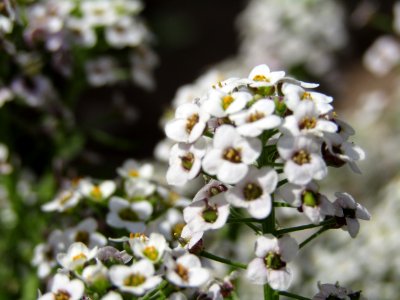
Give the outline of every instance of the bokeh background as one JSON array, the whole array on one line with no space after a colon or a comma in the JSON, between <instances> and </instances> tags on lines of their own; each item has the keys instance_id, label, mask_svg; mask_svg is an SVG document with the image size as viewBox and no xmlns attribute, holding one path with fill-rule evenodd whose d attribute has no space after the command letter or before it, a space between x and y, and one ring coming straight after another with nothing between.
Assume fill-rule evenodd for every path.
<instances>
[{"instance_id":1,"label":"bokeh background","mask_svg":"<svg viewBox=\"0 0 400 300\"><path fill-rule=\"evenodd\" d=\"M192 94L201 93L210 82L229 76L245 76L255 64L265 63L275 70L282 69L302 80L321 83L319 90L333 96L338 113L356 129L355 142L366 150L367 159L360 164L363 176L344 171L336 172L325 184L332 194L338 190L348 191L372 212L372 221L363 226L359 238L353 242L344 234L334 232L312 246L297 261L295 290L311 294L316 288L316 280L327 282L339 281L356 289L363 289L369 299L397 299L400 292L400 262L398 233L400 210L400 118L399 66L400 62L400 5L395 1L272 0L220 1L147 0L141 15L152 35L150 45L158 57L158 63L153 72L155 86L151 91L126 81L106 86L85 88L75 95L76 103L68 112L74 125L62 142L54 136L60 128L52 124L59 116L50 109L38 109L12 101L0 108L0 142L7 145L9 152L0 163L1 169L11 163L15 171L1 179L1 205L0 248L2 260L0 267L0 299L35 299L38 285L34 268L30 266L33 245L43 239L42 228L52 219L41 214L40 204L52 198L62 178L83 175L98 178L109 178L115 176L115 169L127 158L153 160L155 148L164 137L162 125L178 102L184 101L182 94L176 94L180 87L189 84ZM68 145L72 148L67 156L59 155L58 145ZM252 295L249 290L242 299L257 299L258 294ZM2 68L8 64L6 56L2 55L0 63ZM65 81L55 78L55 85L64 85ZM27 7L35 1L23 1ZM1 88L8 83L2 77Z\"/></svg>"}]
</instances>

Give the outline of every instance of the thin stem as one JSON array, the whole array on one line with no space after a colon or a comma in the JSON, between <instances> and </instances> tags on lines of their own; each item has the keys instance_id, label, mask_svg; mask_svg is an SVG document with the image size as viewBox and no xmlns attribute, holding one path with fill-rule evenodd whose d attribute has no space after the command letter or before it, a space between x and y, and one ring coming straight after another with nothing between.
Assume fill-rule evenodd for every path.
<instances>
[{"instance_id":1,"label":"thin stem","mask_svg":"<svg viewBox=\"0 0 400 300\"><path fill-rule=\"evenodd\" d=\"M243 222L243 224L247 225L249 227L254 231L255 231L256 234L260 234L262 232L260 228L257 226L251 223ZM242 216L237 211L232 208L231 210L231 214L236 218L242 218Z\"/></svg>"},{"instance_id":2,"label":"thin stem","mask_svg":"<svg viewBox=\"0 0 400 300\"><path fill-rule=\"evenodd\" d=\"M165 280L160 283L160 284L157 288L149 292L141 298L139 299L142 300L148 300L154 297L157 293L168 285L168 281Z\"/></svg>"},{"instance_id":3,"label":"thin stem","mask_svg":"<svg viewBox=\"0 0 400 300\"><path fill-rule=\"evenodd\" d=\"M246 269L247 267L247 265L242 263L232 261L228 259L220 257L208 252L204 251L203 251L199 253L200 256L216 261L229 265L236 268Z\"/></svg>"},{"instance_id":4,"label":"thin stem","mask_svg":"<svg viewBox=\"0 0 400 300\"><path fill-rule=\"evenodd\" d=\"M329 219L331 220L324 221L318 224L310 224L292 227L276 230L275 233L277 235L281 235L292 232L304 230L327 225L333 225L335 222L335 220Z\"/></svg>"},{"instance_id":5,"label":"thin stem","mask_svg":"<svg viewBox=\"0 0 400 300\"><path fill-rule=\"evenodd\" d=\"M299 247L300 249L324 232L332 228L330 227L332 226L325 226L321 228L318 231L313 234L299 245Z\"/></svg>"},{"instance_id":6,"label":"thin stem","mask_svg":"<svg viewBox=\"0 0 400 300\"><path fill-rule=\"evenodd\" d=\"M270 284L265 284L264 287L264 300L277 300L279 299L279 295L277 291L273 290L269 285Z\"/></svg>"},{"instance_id":7,"label":"thin stem","mask_svg":"<svg viewBox=\"0 0 400 300\"><path fill-rule=\"evenodd\" d=\"M295 207L287 203L283 202L273 202L273 206L276 207L283 207L298 208L296 207Z\"/></svg>"},{"instance_id":8,"label":"thin stem","mask_svg":"<svg viewBox=\"0 0 400 300\"><path fill-rule=\"evenodd\" d=\"M286 179L282 179L284 180L279 181L277 185L277 187L279 187L287 183L289 181Z\"/></svg>"},{"instance_id":9,"label":"thin stem","mask_svg":"<svg viewBox=\"0 0 400 300\"><path fill-rule=\"evenodd\" d=\"M233 218L229 218L227 221L227 223L261 223L262 221L258 219L252 218L245 218L235 217Z\"/></svg>"},{"instance_id":10,"label":"thin stem","mask_svg":"<svg viewBox=\"0 0 400 300\"><path fill-rule=\"evenodd\" d=\"M312 300L309 298L303 297L299 295L284 291L279 291L279 295L285 296L290 298L302 300Z\"/></svg>"}]
</instances>

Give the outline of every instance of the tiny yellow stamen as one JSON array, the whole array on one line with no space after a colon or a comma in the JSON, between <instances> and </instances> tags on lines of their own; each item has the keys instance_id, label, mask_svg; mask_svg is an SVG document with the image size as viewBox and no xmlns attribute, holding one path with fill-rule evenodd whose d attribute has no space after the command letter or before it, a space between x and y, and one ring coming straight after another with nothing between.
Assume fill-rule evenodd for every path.
<instances>
[{"instance_id":1,"label":"tiny yellow stamen","mask_svg":"<svg viewBox=\"0 0 400 300\"><path fill-rule=\"evenodd\" d=\"M183 281L187 282L189 278L188 272L187 268L186 268L182 265L178 263L176 267L176 270L175 270L177 274L181 277Z\"/></svg>"},{"instance_id":2,"label":"tiny yellow stamen","mask_svg":"<svg viewBox=\"0 0 400 300\"><path fill-rule=\"evenodd\" d=\"M123 280L123 284L126 286L131 286L135 287L140 285L144 283L146 281L146 277L140 274L132 274L128 276Z\"/></svg>"},{"instance_id":3,"label":"tiny yellow stamen","mask_svg":"<svg viewBox=\"0 0 400 300\"><path fill-rule=\"evenodd\" d=\"M102 192L99 186L98 185L94 185L90 193L91 197L92 197L98 200L102 198Z\"/></svg>"},{"instance_id":4,"label":"tiny yellow stamen","mask_svg":"<svg viewBox=\"0 0 400 300\"><path fill-rule=\"evenodd\" d=\"M74 261L82 259L87 259L87 256L85 254L81 253L79 253L79 254L72 257L73 262Z\"/></svg>"},{"instance_id":5,"label":"tiny yellow stamen","mask_svg":"<svg viewBox=\"0 0 400 300\"><path fill-rule=\"evenodd\" d=\"M312 100L312 98L311 93L307 92L304 92L301 98L301 100Z\"/></svg>"},{"instance_id":6,"label":"tiny yellow stamen","mask_svg":"<svg viewBox=\"0 0 400 300\"><path fill-rule=\"evenodd\" d=\"M301 151L296 152L292 158L292 159L296 164L301 165L308 163L311 161L311 158L309 154L303 150L299 150Z\"/></svg>"},{"instance_id":7,"label":"tiny yellow stamen","mask_svg":"<svg viewBox=\"0 0 400 300\"><path fill-rule=\"evenodd\" d=\"M227 95L222 98L222 102L221 104L223 109L225 110L234 102L234 98L231 95Z\"/></svg>"},{"instance_id":8,"label":"tiny yellow stamen","mask_svg":"<svg viewBox=\"0 0 400 300\"><path fill-rule=\"evenodd\" d=\"M265 117L265 114L261 112L256 111L255 113L251 114L250 115L247 119L246 118L247 123L251 123L259 120Z\"/></svg>"},{"instance_id":9,"label":"tiny yellow stamen","mask_svg":"<svg viewBox=\"0 0 400 300\"><path fill-rule=\"evenodd\" d=\"M68 300L72 297L71 296L67 291L63 290L58 290L57 293L52 294L54 295L54 299L57 300Z\"/></svg>"},{"instance_id":10,"label":"tiny yellow stamen","mask_svg":"<svg viewBox=\"0 0 400 300\"><path fill-rule=\"evenodd\" d=\"M317 119L314 117L306 117L302 119L299 125L300 129L311 129L316 127Z\"/></svg>"},{"instance_id":11,"label":"tiny yellow stamen","mask_svg":"<svg viewBox=\"0 0 400 300\"><path fill-rule=\"evenodd\" d=\"M241 161L241 157L240 150L238 149L233 148L229 148L225 150L223 154L223 158L234 163L240 163Z\"/></svg>"},{"instance_id":12,"label":"tiny yellow stamen","mask_svg":"<svg viewBox=\"0 0 400 300\"><path fill-rule=\"evenodd\" d=\"M262 75L257 75L253 77L254 82L255 81L264 82L270 82L270 81L266 76Z\"/></svg>"},{"instance_id":13,"label":"tiny yellow stamen","mask_svg":"<svg viewBox=\"0 0 400 300\"><path fill-rule=\"evenodd\" d=\"M156 261L158 257L158 250L153 246L148 246L143 250L143 254L148 258L153 261Z\"/></svg>"},{"instance_id":14,"label":"tiny yellow stamen","mask_svg":"<svg viewBox=\"0 0 400 300\"><path fill-rule=\"evenodd\" d=\"M193 128L199 121L199 116L198 114L195 114L191 115L188 119L187 117L186 129L187 133L191 133L191 132Z\"/></svg>"},{"instance_id":15,"label":"tiny yellow stamen","mask_svg":"<svg viewBox=\"0 0 400 300\"><path fill-rule=\"evenodd\" d=\"M138 170L134 169L130 169L128 173L130 177L139 177L139 173Z\"/></svg>"}]
</instances>

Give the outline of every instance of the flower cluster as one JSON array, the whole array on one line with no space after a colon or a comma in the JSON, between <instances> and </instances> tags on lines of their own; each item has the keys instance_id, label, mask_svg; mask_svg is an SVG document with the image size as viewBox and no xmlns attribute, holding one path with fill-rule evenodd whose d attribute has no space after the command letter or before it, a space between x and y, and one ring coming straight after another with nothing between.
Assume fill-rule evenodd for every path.
<instances>
[{"instance_id":1,"label":"flower cluster","mask_svg":"<svg viewBox=\"0 0 400 300\"><path fill-rule=\"evenodd\" d=\"M355 131L345 122L337 118L332 106L332 97L312 90L319 85L299 81L285 76L283 71L273 72L265 65L259 65L252 70L247 78L232 78L216 83L202 96L189 103L184 103L176 109L175 117L165 125L166 136L178 143L171 148L167 178L169 184L181 186L202 174L209 180L195 196L192 203L183 210L185 233L202 236L208 231L222 228L228 221L236 219L244 208L251 217L251 222L263 224L262 230L256 226L255 232L267 234L257 239L255 250L256 257L247 268L247 277L256 284L268 284L275 290L286 290L290 285L292 274L287 264L297 253L299 246L295 239L285 234L286 230L276 230L274 216L274 205L293 207L310 219L313 227L324 226L320 229L343 228L354 238L360 229L358 219L369 220L370 214L347 193L337 193L333 203L320 191L317 182L327 176L329 166L334 167L349 165L353 171L359 172L356 162L365 158L363 150L348 140ZM268 229L265 225L272 217L272 228ZM273 202L275 198L285 202Z\"/></svg>"}]
</instances>

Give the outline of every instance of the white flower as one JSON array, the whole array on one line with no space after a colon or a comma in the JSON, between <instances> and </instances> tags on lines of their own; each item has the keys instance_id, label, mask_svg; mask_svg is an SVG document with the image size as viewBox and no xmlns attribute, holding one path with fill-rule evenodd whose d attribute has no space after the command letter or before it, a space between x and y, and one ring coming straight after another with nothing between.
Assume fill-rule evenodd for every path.
<instances>
[{"instance_id":1,"label":"white flower","mask_svg":"<svg viewBox=\"0 0 400 300\"><path fill-rule=\"evenodd\" d=\"M141 164L136 161L137 160L129 159L124 162L122 166L117 169L117 173L122 177L125 178L136 179L140 178L149 179L153 176L154 168L152 164L148 163Z\"/></svg>"},{"instance_id":2,"label":"white flower","mask_svg":"<svg viewBox=\"0 0 400 300\"><path fill-rule=\"evenodd\" d=\"M344 287L341 287L338 283L334 284L321 284L319 281L318 284L319 292L311 299L314 300L322 300L337 299L350 300L355 299L360 300L364 299L361 295L361 291L355 292L351 290Z\"/></svg>"},{"instance_id":3,"label":"white flower","mask_svg":"<svg viewBox=\"0 0 400 300\"><path fill-rule=\"evenodd\" d=\"M87 78L90 85L98 87L98 86L102 86L115 83L118 79L117 74L118 67L117 63L114 58L107 56L103 56L86 62L85 67Z\"/></svg>"},{"instance_id":4,"label":"white flower","mask_svg":"<svg viewBox=\"0 0 400 300\"><path fill-rule=\"evenodd\" d=\"M249 166L247 165L254 163L260 154L261 152L261 144L260 140L253 138L244 138L239 135L233 126L227 125L222 125L216 129L213 141L213 147L206 155L203 160L203 167L204 171L212 175L216 175L218 179L225 183L232 184L239 182L247 173Z\"/></svg>"},{"instance_id":5,"label":"white flower","mask_svg":"<svg viewBox=\"0 0 400 300\"><path fill-rule=\"evenodd\" d=\"M175 118L166 124L165 131L167 136L173 140L178 141L176 142L192 143L198 139L203 133L206 127L206 124L210 117L208 113L203 112L198 105L191 103L185 103L178 107L175 113Z\"/></svg>"},{"instance_id":6,"label":"white flower","mask_svg":"<svg viewBox=\"0 0 400 300\"><path fill-rule=\"evenodd\" d=\"M333 100L333 98L317 92L307 91L298 85L288 83L284 83L282 87L282 91L285 96L284 101L286 105L291 111L295 111L297 107L302 101L307 100L311 100L315 104L315 108L318 114L319 115L323 115L331 111L334 107L330 104Z\"/></svg>"},{"instance_id":7,"label":"white flower","mask_svg":"<svg viewBox=\"0 0 400 300\"><path fill-rule=\"evenodd\" d=\"M5 87L0 87L0 108L7 102L11 101L14 97L14 96L10 89Z\"/></svg>"},{"instance_id":8,"label":"white flower","mask_svg":"<svg viewBox=\"0 0 400 300\"><path fill-rule=\"evenodd\" d=\"M190 250L197 246L199 243L201 246L201 240L204 234L204 231L194 232L189 228L188 224L182 228L182 230L180 236L178 239L179 241L181 246L185 249Z\"/></svg>"},{"instance_id":9,"label":"white flower","mask_svg":"<svg viewBox=\"0 0 400 300\"><path fill-rule=\"evenodd\" d=\"M84 1L80 7L82 11L84 20L92 26L98 26L111 25L116 21L118 17L115 11L112 6L112 2L108 1L101 0L99 1Z\"/></svg>"},{"instance_id":10,"label":"white flower","mask_svg":"<svg viewBox=\"0 0 400 300\"><path fill-rule=\"evenodd\" d=\"M201 162L206 152L207 144L205 138L199 138L194 144L190 144L180 143L176 144L172 147L170 151L169 166L168 170L166 174L166 179L169 185L177 185L181 186L185 184L190 180L194 179L199 173L201 169Z\"/></svg>"},{"instance_id":11,"label":"white flower","mask_svg":"<svg viewBox=\"0 0 400 300\"><path fill-rule=\"evenodd\" d=\"M179 257L176 261L171 258L166 262L167 270L167 275L166 273L167 280L171 282L171 283L180 287L198 287L206 283L210 277L210 272L206 269L201 267L201 263L198 257L192 254L186 254Z\"/></svg>"},{"instance_id":12,"label":"white flower","mask_svg":"<svg viewBox=\"0 0 400 300\"><path fill-rule=\"evenodd\" d=\"M284 122L282 125L281 130L285 133L287 133L295 136L301 134L313 134L317 136L322 137L324 132L334 133L338 130L337 125L333 122L320 117L319 113L316 108L316 106L313 101L307 100L300 102L296 107L292 115L285 117Z\"/></svg>"},{"instance_id":13,"label":"white flower","mask_svg":"<svg viewBox=\"0 0 400 300\"><path fill-rule=\"evenodd\" d=\"M107 42L112 46L116 48L123 48L127 46L133 47L139 45L143 40L147 32L143 24L136 20L135 20L128 16L121 18L111 25L106 28L105 35Z\"/></svg>"},{"instance_id":14,"label":"white flower","mask_svg":"<svg viewBox=\"0 0 400 300\"><path fill-rule=\"evenodd\" d=\"M79 184L79 189L82 195L87 198L91 199L95 201L102 201L110 197L114 192L116 188L116 185L114 181L110 180L106 180L98 184L94 184L88 179L82 179Z\"/></svg>"},{"instance_id":15,"label":"white flower","mask_svg":"<svg viewBox=\"0 0 400 300\"><path fill-rule=\"evenodd\" d=\"M68 18L66 25L67 29L69 30L68 33L72 38L74 43L81 46L89 48L94 47L97 42L97 37L92 27L87 23L85 19L72 18Z\"/></svg>"},{"instance_id":16,"label":"white flower","mask_svg":"<svg viewBox=\"0 0 400 300\"><path fill-rule=\"evenodd\" d=\"M246 104L254 97L250 93L246 92L242 92L226 93L220 90L211 90L208 96L206 101L202 104L201 109L205 111L211 115L216 117L221 118L226 116L240 111L245 108Z\"/></svg>"},{"instance_id":17,"label":"white flower","mask_svg":"<svg viewBox=\"0 0 400 300\"><path fill-rule=\"evenodd\" d=\"M193 202L207 198L210 198L215 196L223 192L227 191L228 187L221 182L217 180L212 179L205 185L199 190L193 198Z\"/></svg>"},{"instance_id":18,"label":"white flower","mask_svg":"<svg viewBox=\"0 0 400 300\"><path fill-rule=\"evenodd\" d=\"M142 260L138 262L131 265L130 267L122 265L118 265L110 267L109 275L112 282L121 291L129 293L136 295L143 295L147 291L157 286L162 280L160 276L154 276L154 272L155 272L153 264L147 260Z\"/></svg>"},{"instance_id":19,"label":"white flower","mask_svg":"<svg viewBox=\"0 0 400 300\"><path fill-rule=\"evenodd\" d=\"M335 209L332 203L323 195L318 192L318 185L312 181L304 186L297 185L290 183L288 183L279 188L277 193L279 197L283 200L296 207L298 207L298 210L302 212L315 224L317 224L324 220L326 216L331 216L335 215Z\"/></svg>"},{"instance_id":20,"label":"white flower","mask_svg":"<svg viewBox=\"0 0 400 300\"><path fill-rule=\"evenodd\" d=\"M49 236L46 243L39 244L34 248L34 252L32 261L32 265L37 266L38 270L37 271L39 278L44 278L48 276L51 272L53 268L57 265L56 258L57 253L64 250L67 242L63 233L59 230L53 230Z\"/></svg>"},{"instance_id":21,"label":"white flower","mask_svg":"<svg viewBox=\"0 0 400 300\"><path fill-rule=\"evenodd\" d=\"M109 205L110 210L106 217L107 224L113 227L120 228L125 228L131 232L144 232L146 227L144 221L153 213L153 209L149 202L145 201L129 202L126 200L115 196L110 199Z\"/></svg>"},{"instance_id":22,"label":"white flower","mask_svg":"<svg viewBox=\"0 0 400 300\"><path fill-rule=\"evenodd\" d=\"M123 299L121 295L114 291L111 291L109 292L100 299L102 300L123 300Z\"/></svg>"},{"instance_id":23,"label":"white flower","mask_svg":"<svg viewBox=\"0 0 400 300\"><path fill-rule=\"evenodd\" d=\"M298 244L294 239L286 235L280 238L279 239L270 235L262 236L257 239L255 247L255 252L256 258L251 261L248 266L246 276L253 283L262 285L267 283L275 290L286 290L289 286L292 280L292 274L289 268L286 267L287 263L294 258L298 251Z\"/></svg>"},{"instance_id":24,"label":"white flower","mask_svg":"<svg viewBox=\"0 0 400 300\"><path fill-rule=\"evenodd\" d=\"M379 37L367 51L364 56L363 59L364 66L371 72L375 75L379 76L383 76L388 74L394 67L400 63L400 45L394 37L388 35Z\"/></svg>"},{"instance_id":25,"label":"white flower","mask_svg":"<svg viewBox=\"0 0 400 300\"><path fill-rule=\"evenodd\" d=\"M226 198L229 203L237 207L243 207L247 209L252 217L260 219L267 217L270 213L272 205L272 202L270 194L275 190L278 180L278 175L275 170L265 167L258 169L254 167L251 167L245 178L235 185L236 186L226 192Z\"/></svg>"},{"instance_id":26,"label":"white flower","mask_svg":"<svg viewBox=\"0 0 400 300\"><path fill-rule=\"evenodd\" d=\"M138 257L143 258L155 263L159 262L168 246L164 236L158 233L152 233L148 239L134 239L129 242L134 253Z\"/></svg>"},{"instance_id":27,"label":"white flower","mask_svg":"<svg viewBox=\"0 0 400 300\"><path fill-rule=\"evenodd\" d=\"M82 278L86 284L106 287L108 284L108 270L101 262L97 261L98 262L94 265L90 265L84 268L82 274Z\"/></svg>"},{"instance_id":28,"label":"white flower","mask_svg":"<svg viewBox=\"0 0 400 300\"><path fill-rule=\"evenodd\" d=\"M98 250L97 247L90 249L84 244L80 242L76 242L71 244L66 253L59 253L57 256L57 260L60 265L64 268L68 270L75 271L83 266L87 262L94 258L96 255Z\"/></svg>"},{"instance_id":29,"label":"white flower","mask_svg":"<svg viewBox=\"0 0 400 300\"><path fill-rule=\"evenodd\" d=\"M6 145L0 143L0 175L3 175L11 173L13 169L12 165L7 162L7 161L9 157L9 151Z\"/></svg>"},{"instance_id":30,"label":"white flower","mask_svg":"<svg viewBox=\"0 0 400 300\"><path fill-rule=\"evenodd\" d=\"M54 211L63 212L70 208L72 208L76 206L79 202L82 197L80 193L76 190L72 189L67 189L62 191L52 200L52 201L45 204L41 207L43 211L47 212Z\"/></svg>"},{"instance_id":31,"label":"white flower","mask_svg":"<svg viewBox=\"0 0 400 300\"><path fill-rule=\"evenodd\" d=\"M339 143L335 143L335 141L327 139L327 143L323 144L322 149L322 154L325 161L327 165L335 167L340 167L347 163L352 170L356 173L362 173L355 162L365 159L365 153L362 148L350 142L346 141Z\"/></svg>"},{"instance_id":32,"label":"white flower","mask_svg":"<svg viewBox=\"0 0 400 300\"><path fill-rule=\"evenodd\" d=\"M61 274L55 274L53 282L51 286L51 292L45 294L39 297L38 300L55 300L62 299L75 300L79 300L83 297L84 291L84 285L81 281L77 279L69 280L68 276Z\"/></svg>"},{"instance_id":33,"label":"white flower","mask_svg":"<svg viewBox=\"0 0 400 300\"><path fill-rule=\"evenodd\" d=\"M360 225L358 219L366 220L370 220L370 215L367 209L355 201L351 194L338 192L334 194L337 198L333 204L336 210L335 214L338 219L338 224L342 225L342 229L348 231L351 237L355 238L359 231Z\"/></svg>"},{"instance_id":34,"label":"white flower","mask_svg":"<svg viewBox=\"0 0 400 300\"><path fill-rule=\"evenodd\" d=\"M308 183L313 179L320 180L324 178L327 174L327 168L325 163L320 154L321 145L313 137L300 135L294 137L289 135L285 135L280 137L277 144L277 148L281 158L285 160L284 172L287 177L289 182L300 185L304 185Z\"/></svg>"},{"instance_id":35,"label":"white flower","mask_svg":"<svg viewBox=\"0 0 400 300\"><path fill-rule=\"evenodd\" d=\"M124 184L124 188L126 193L129 198L134 199L142 199L154 193L156 189L157 185L152 182L146 179L142 178L139 178L135 179L131 178L127 180L126 180Z\"/></svg>"},{"instance_id":36,"label":"white flower","mask_svg":"<svg viewBox=\"0 0 400 300\"><path fill-rule=\"evenodd\" d=\"M227 219L229 215L229 205L225 198L225 194L219 194L213 197L202 199L194 202L188 206L183 210L184 218L185 221L190 230L195 233L203 231L212 230L220 228L225 224Z\"/></svg>"},{"instance_id":37,"label":"white flower","mask_svg":"<svg viewBox=\"0 0 400 300\"><path fill-rule=\"evenodd\" d=\"M181 236L182 230L185 225L185 224L182 213L178 210L174 208L172 208L167 211L166 216L159 225L159 229L161 233L165 236L167 240L171 241L172 240L176 240Z\"/></svg>"},{"instance_id":38,"label":"white flower","mask_svg":"<svg viewBox=\"0 0 400 300\"><path fill-rule=\"evenodd\" d=\"M91 218L87 218L79 223L78 225L65 231L64 235L68 239L70 243L78 242L82 242L90 248L105 246L107 243L107 239L101 234L96 231L97 227L97 223L95 219Z\"/></svg>"},{"instance_id":39,"label":"white flower","mask_svg":"<svg viewBox=\"0 0 400 300\"><path fill-rule=\"evenodd\" d=\"M264 130L271 129L277 127L281 124L281 118L273 114L275 109L275 105L273 101L265 99L261 99L255 103L246 111L241 112L234 114L229 117L234 123L239 134L244 136L255 137L261 134Z\"/></svg>"},{"instance_id":40,"label":"white flower","mask_svg":"<svg viewBox=\"0 0 400 300\"><path fill-rule=\"evenodd\" d=\"M256 66L252 69L248 77L249 80L251 81L250 86L252 87L256 87L271 86L275 84L286 75L284 71L271 72L268 66L264 64Z\"/></svg>"}]
</instances>

